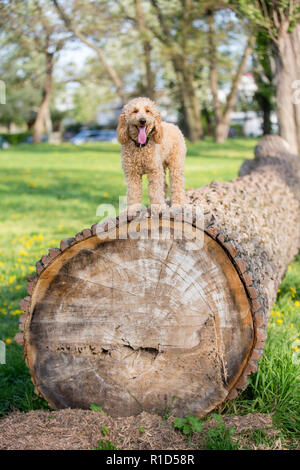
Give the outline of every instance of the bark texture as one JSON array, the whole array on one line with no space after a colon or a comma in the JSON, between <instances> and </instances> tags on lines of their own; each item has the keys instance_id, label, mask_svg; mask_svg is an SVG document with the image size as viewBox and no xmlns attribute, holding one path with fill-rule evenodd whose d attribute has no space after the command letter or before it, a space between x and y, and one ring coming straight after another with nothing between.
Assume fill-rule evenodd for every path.
<instances>
[{"instance_id":1,"label":"bark texture","mask_svg":"<svg viewBox=\"0 0 300 470\"><path fill-rule=\"evenodd\" d=\"M280 134L289 144L292 152L300 154L300 103L294 98L295 90L294 86L299 89L298 83L300 71L300 61L299 57L300 39L300 24L297 24L291 32L286 31L279 36L278 41L274 44L276 64L276 97L277 107L280 129Z\"/></svg>"},{"instance_id":2,"label":"bark texture","mask_svg":"<svg viewBox=\"0 0 300 470\"><path fill-rule=\"evenodd\" d=\"M201 205L204 210L204 221L189 223L178 214L168 223L163 213L156 221L155 231L149 236L149 211L142 216L114 220L79 232L76 237L62 240L60 248L52 248L37 264L37 275L28 279L28 296L20 302L24 313L16 340L25 346L25 356L36 390L55 408L87 408L95 401L113 416L137 414L143 410L163 413L167 405L178 416L190 413L201 417L227 399L232 399L246 386L248 375L257 370L257 361L263 352L270 309L275 300L277 290L289 264L300 248L300 167L298 157L289 153L287 144L278 136L267 136L260 141L255 151L255 159L247 161L242 165L239 178L230 182L216 183L186 192L186 200L196 206ZM135 233L132 238L123 239L127 232ZM183 227L185 231L181 240L177 235ZM115 230L118 239L111 239Z\"/></svg>"},{"instance_id":3,"label":"bark texture","mask_svg":"<svg viewBox=\"0 0 300 470\"><path fill-rule=\"evenodd\" d=\"M48 134L49 127L47 123L51 122L50 113L50 103L52 91L52 79L54 63L53 62L54 60L53 53L46 52L45 57L46 57L45 74L45 79L43 91L42 96L42 101L38 111L37 116L35 122L33 126L33 137L34 143L42 143L43 133L46 126Z\"/></svg>"}]
</instances>

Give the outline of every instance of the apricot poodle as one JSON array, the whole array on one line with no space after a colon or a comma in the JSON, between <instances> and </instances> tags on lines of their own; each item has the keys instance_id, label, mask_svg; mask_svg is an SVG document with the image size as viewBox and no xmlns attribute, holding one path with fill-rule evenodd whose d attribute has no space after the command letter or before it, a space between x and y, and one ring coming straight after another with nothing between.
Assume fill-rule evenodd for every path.
<instances>
[{"instance_id":1,"label":"apricot poodle","mask_svg":"<svg viewBox=\"0 0 300 470\"><path fill-rule=\"evenodd\" d=\"M117 129L118 139L121 144L122 164L127 186L127 201L128 211L136 211L140 209L142 196L142 174L148 174L148 192L151 205L155 205L155 209L160 211L166 208L165 200L167 196L168 188L166 181L166 168L169 169L171 192L171 205L175 208L182 207L184 203L184 164L186 152L186 147L183 135L176 125L162 121L159 110L153 101L143 96L132 100L124 106Z\"/></svg>"}]
</instances>

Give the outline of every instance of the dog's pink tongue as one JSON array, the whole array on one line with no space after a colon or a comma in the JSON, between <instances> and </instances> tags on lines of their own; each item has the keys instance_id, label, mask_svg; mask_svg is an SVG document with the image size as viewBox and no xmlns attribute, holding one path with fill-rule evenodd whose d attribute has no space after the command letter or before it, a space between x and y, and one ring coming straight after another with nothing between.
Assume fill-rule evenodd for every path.
<instances>
[{"instance_id":1,"label":"dog's pink tongue","mask_svg":"<svg viewBox=\"0 0 300 470\"><path fill-rule=\"evenodd\" d=\"M144 145L147 139L146 132L146 127L139 127L138 132L138 140L139 144L143 145L143 143Z\"/></svg>"}]
</instances>

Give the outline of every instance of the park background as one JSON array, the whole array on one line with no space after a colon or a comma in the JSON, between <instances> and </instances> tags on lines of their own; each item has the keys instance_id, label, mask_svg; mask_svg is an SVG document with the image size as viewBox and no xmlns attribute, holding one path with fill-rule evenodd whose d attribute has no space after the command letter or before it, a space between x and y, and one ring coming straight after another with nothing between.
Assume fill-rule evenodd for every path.
<instances>
[{"instance_id":1,"label":"park background","mask_svg":"<svg viewBox=\"0 0 300 470\"><path fill-rule=\"evenodd\" d=\"M19 302L26 294L26 277L35 271L35 262L52 246L59 246L59 241L98 221L95 212L100 203L113 203L117 208L119 195L125 195L126 190L121 168L120 147L115 141L115 129L123 104L133 97L147 96L157 101L164 119L179 125L187 139L186 188L203 186L213 181L234 179L244 158L252 158L257 139L263 134L278 133L286 139L294 153L300 152L300 99L298 95L300 75L299 52L300 46L299 2L295 1L232 1L217 2L186 0L77 1L1 1L0 10L0 69L1 89L0 120L0 190L1 194L0 265L0 339L6 344L6 365L0 365L0 415L19 410L47 409L47 404L35 395L22 355L22 349L13 339L18 330ZM240 396L217 411L218 416L240 416L249 413L263 413L273 418L271 432L253 430L235 440L222 427L203 444L209 448L298 448L299 442L300 255L289 267L270 315L267 344L257 372L250 377L248 387ZM148 203L145 180L143 202ZM82 130L81 140L75 139Z\"/></svg>"}]
</instances>

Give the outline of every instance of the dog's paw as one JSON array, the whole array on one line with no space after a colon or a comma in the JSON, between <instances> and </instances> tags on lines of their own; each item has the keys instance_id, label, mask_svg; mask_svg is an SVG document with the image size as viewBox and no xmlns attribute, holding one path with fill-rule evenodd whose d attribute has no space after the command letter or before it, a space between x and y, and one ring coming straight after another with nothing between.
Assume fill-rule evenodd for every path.
<instances>
[{"instance_id":1,"label":"dog's paw","mask_svg":"<svg viewBox=\"0 0 300 470\"><path fill-rule=\"evenodd\" d=\"M142 204L132 204L127 207L125 211L126 212L128 216L134 216L141 212L144 207Z\"/></svg>"},{"instance_id":2,"label":"dog's paw","mask_svg":"<svg viewBox=\"0 0 300 470\"><path fill-rule=\"evenodd\" d=\"M163 212L166 211L167 207L168 206L164 203L160 203L162 204L151 204L150 209L151 207L151 214L158 214Z\"/></svg>"},{"instance_id":3,"label":"dog's paw","mask_svg":"<svg viewBox=\"0 0 300 470\"><path fill-rule=\"evenodd\" d=\"M173 204L168 209L168 214L172 217L174 217L179 216L183 214L184 209L181 205Z\"/></svg>"}]
</instances>

